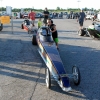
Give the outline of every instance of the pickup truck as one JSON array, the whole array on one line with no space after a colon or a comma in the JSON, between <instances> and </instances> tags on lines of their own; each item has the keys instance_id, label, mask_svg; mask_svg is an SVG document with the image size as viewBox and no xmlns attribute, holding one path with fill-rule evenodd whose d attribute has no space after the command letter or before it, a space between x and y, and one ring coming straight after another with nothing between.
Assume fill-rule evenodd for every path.
<instances>
[{"instance_id":1,"label":"pickup truck","mask_svg":"<svg viewBox=\"0 0 100 100\"><path fill-rule=\"evenodd\" d=\"M88 20L92 20L94 16L95 15L86 15L86 19Z\"/></svg>"}]
</instances>

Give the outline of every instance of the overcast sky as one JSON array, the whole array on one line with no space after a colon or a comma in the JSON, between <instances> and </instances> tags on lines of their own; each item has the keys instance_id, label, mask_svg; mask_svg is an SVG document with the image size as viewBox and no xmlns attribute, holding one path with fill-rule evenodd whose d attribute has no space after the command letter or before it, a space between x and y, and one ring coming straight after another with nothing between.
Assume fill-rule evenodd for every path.
<instances>
[{"instance_id":1,"label":"overcast sky","mask_svg":"<svg viewBox=\"0 0 100 100\"><path fill-rule=\"evenodd\" d=\"M44 9L46 7L49 9L56 9L58 7L66 9L69 8L79 8L77 7L82 8L88 7L86 8L92 8L99 9L100 7L100 1L98 0L0 0L0 4L2 7L11 6L13 8L33 8L34 7L36 9ZM78 2L79 1L81 2Z\"/></svg>"}]
</instances>

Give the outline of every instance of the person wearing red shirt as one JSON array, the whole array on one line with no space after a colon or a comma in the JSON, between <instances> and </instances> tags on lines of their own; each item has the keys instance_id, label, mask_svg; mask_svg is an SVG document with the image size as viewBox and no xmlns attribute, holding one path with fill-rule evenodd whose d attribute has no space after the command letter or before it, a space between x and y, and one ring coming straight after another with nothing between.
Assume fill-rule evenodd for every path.
<instances>
[{"instance_id":1,"label":"person wearing red shirt","mask_svg":"<svg viewBox=\"0 0 100 100\"><path fill-rule=\"evenodd\" d=\"M31 23L33 24L35 20L35 17L36 13L31 10L31 11L28 16L30 20Z\"/></svg>"}]
</instances>

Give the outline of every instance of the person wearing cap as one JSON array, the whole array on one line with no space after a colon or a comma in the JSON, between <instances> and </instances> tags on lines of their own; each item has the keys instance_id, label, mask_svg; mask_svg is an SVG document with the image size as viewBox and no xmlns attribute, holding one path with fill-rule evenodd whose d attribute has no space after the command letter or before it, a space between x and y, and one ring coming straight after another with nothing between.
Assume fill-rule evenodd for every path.
<instances>
[{"instance_id":1,"label":"person wearing cap","mask_svg":"<svg viewBox=\"0 0 100 100\"><path fill-rule=\"evenodd\" d=\"M47 20L49 17L49 12L47 8L46 7L43 13L44 17L43 23L44 22L45 25L47 25Z\"/></svg>"},{"instance_id":2,"label":"person wearing cap","mask_svg":"<svg viewBox=\"0 0 100 100\"><path fill-rule=\"evenodd\" d=\"M76 21L78 21L80 26L80 30L83 29L83 25L85 18L86 17L84 12L82 8L79 14L78 20Z\"/></svg>"}]
</instances>

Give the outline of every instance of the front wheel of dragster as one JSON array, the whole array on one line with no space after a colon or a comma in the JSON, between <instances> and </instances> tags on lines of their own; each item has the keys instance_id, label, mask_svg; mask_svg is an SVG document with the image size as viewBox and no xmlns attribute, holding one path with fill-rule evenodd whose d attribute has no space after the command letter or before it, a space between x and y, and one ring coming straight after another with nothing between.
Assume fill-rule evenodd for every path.
<instances>
[{"instance_id":1,"label":"front wheel of dragster","mask_svg":"<svg viewBox=\"0 0 100 100\"><path fill-rule=\"evenodd\" d=\"M36 36L37 35L33 35L32 39L32 43L33 45L37 45Z\"/></svg>"},{"instance_id":2,"label":"front wheel of dragster","mask_svg":"<svg viewBox=\"0 0 100 100\"><path fill-rule=\"evenodd\" d=\"M77 85L79 85L81 80L80 72L78 67L74 66L73 65L72 71L74 84Z\"/></svg>"},{"instance_id":3,"label":"front wheel of dragster","mask_svg":"<svg viewBox=\"0 0 100 100\"><path fill-rule=\"evenodd\" d=\"M1 32L3 28L3 24L1 24L0 29Z\"/></svg>"},{"instance_id":4,"label":"front wheel of dragster","mask_svg":"<svg viewBox=\"0 0 100 100\"><path fill-rule=\"evenodd\" d=\"M49 88L50 90L51 84L51 78L49 68L46 68L45 72L46 78L45 79L47 88Z\"/></svg>"}]
</instances>

